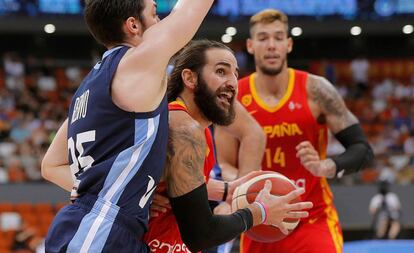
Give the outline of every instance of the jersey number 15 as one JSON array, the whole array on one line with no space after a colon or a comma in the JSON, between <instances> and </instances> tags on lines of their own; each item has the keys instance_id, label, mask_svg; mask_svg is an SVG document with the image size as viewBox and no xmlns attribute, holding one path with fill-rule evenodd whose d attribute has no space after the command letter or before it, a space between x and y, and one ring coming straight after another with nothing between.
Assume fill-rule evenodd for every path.
<instances>
[{"instance_id":1,"label":"jersey number 15","mask_svg":"<svg viewBox=\"0 0 414 253\"><path fill-rule=\"evenodd\" d=\"M94 161L94 159L90 156L83 156L84 150L83 143L95 141L95 136L96 130L91 131L83 132L76 135L76 147L75 142L72 137L68 139L68 147L72 162L70 166L72 172L72 176L76 179L79 175L91 167ZM79 155L76 157L75 149Z\"/></svg>"}]
</instances>

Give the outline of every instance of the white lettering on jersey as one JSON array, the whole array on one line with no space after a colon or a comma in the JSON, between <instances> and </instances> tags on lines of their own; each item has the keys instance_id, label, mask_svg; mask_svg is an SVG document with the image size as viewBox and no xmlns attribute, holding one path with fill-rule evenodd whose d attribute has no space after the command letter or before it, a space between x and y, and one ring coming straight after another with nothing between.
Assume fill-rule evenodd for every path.
<instances>
[{"instance_id":1,"label":"white lettering on jersey","mask_svg":"<svg viewBox=\"0 0 414 253\"><path fill-rule=\"evenodd\" d=\"M153 239L148 245L150 249L151 252L155 252L160 251L170 253L191 253L187 247L184 243L178 243L170 244L166 242L161 242L161 241L157 239Z\"/></svg>"},{"instance_id":2,"label":"white lettering on jersey","mask_svg":"<svg viewBox=\"0 0 414 253\"><path fill-rule=\"evenodd\" d=\"M86 117L87 109L88 106L89 90L87 90L80 96L75 99L75 103L72 116L71 123L71 124L78 120L78 119L82 119Z\"/></svg>"}]
</instances>

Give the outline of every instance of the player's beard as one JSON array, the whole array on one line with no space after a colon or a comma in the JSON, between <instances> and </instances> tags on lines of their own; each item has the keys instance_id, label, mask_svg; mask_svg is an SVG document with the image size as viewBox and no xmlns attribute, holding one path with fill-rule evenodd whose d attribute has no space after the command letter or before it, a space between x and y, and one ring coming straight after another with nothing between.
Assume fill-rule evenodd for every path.
<instances>
[{"instance_id":1,"label":"player's beard","mask_svg":"<svg viewBox=\"0 0 414 253\"><path fill-rule=\"evenodd\" d=\"M270 76L275 76L281 73L282 70L285 64L286 60L286 58L281 62L280 66L273 68L267 67L263 64L261 64L260 63L259 68L263 74Z\"/></svg>"},{"instance_id":2,"label":"player's beard","mask_svg":"<svg viewBox=\"0 0 414 253\"><path fill-rule=\"evenodd\" d=\"M207 84L200 74L198 77L198 84L194 92L194 100L196 104L205 118L215 124L220 125L226 126L231 124L234 120L235 116L234 101L235 98L234 95L227 110L223 108L218 104L220 103L217 98L217 95L220 91L220 89L215 92L208 87Z\"/></svg>"}]
</instances>

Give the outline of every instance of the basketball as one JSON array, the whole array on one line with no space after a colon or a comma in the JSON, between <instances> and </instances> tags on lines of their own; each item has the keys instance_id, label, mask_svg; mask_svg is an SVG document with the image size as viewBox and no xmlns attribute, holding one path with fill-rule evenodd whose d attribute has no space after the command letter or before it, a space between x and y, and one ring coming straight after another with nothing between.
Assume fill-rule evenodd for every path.
<instances>
[{"instance_id":1,"label":"basketball","mask_svg":"<svg viewBox=\"0 0 414 253\"><path fill-rule=\"evenodd\" d=\"M266 180L270 180L272 184L271 194L279 196L284 195L297 188L291 180L279 173L270 171L263 171L262 174L257 176L238 186L233 193L232 206L233 211L243 208L254 202L258 193L263 189ZM286 237L278 228L274 226L261 224L261 225L256 226L245 232L245 235L255 241L267 243L278 241ZM294 230L299 223L299 219L285 219L284 224L290 233ZM302 199L296 198L292 203L298 202Z\"/></svg>"}]
</instances>

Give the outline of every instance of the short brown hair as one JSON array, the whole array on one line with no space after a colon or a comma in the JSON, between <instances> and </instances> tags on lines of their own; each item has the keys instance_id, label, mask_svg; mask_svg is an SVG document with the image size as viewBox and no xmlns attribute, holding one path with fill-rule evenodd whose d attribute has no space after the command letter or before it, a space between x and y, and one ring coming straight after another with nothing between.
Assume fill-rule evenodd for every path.
<instances>
[{"instance_id":1,"label":"short brown hair","mask_svg":"<svg viewBox=\"0 0 414 253\"><path fill-rule=\"evenodd\" d=\"M286 31L288 31L289 26L288 22L288 18L286 14L279 10L273 9L266 9L262 11L257 13L250 18L250 36L252 36L252 30L255 25L260 23L267 24L272 23L275 21L279 21L286 25Z\"/></svg>"},{"instance_id":2,"label":"short brown hair","mask_svg":"<svg viewBox=\"0 0 414 253\"><path fill-rule=\"evenodd\" d=\"M134 17L142 23L142 12L145 6L144 1L142 0L85 0L85 6L84 17L89 30L98 42L106 46L123 43L125 39L125 34L122 28L123 23L130 17Z\"/></svg>"}]
</instances>

